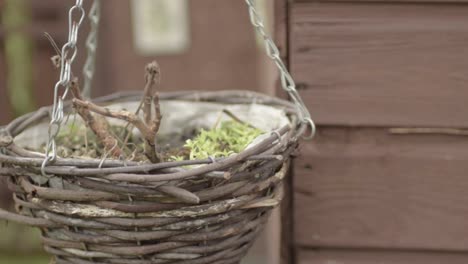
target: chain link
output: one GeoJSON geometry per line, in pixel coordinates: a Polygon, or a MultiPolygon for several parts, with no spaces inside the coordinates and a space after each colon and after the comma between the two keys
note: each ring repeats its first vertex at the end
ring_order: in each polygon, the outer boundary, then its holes
{"type": "Polygon", "coordinates": [[[89,98],[91,94],[91,89],[92,81],[94,76],[96,60],[96,53],[98,42],[98,30],[100,18],[100,14],[101,0],[94,0],[88,16],[90,23],[90,31],[86,42],[87,54],[87,58],[83,68],[84,83],[83,88],[83,95],[89,98]]]}
{"type": "Polygon", "coordinates": [[[55,139],[59,132],[64,116],[64,99],[67,95],[69,90],[69,86],[72,76],[72,66],[77,54],[77,42],[79,29],[85,17],[85,11],[83,7],[83,0],[76,0],[75,5],[70,8],[68,21],[69,25],[69,34],[67,43],[64,44],[61,51],[61,63],[60,76],[54,88],[54,94],[52,111],[51,115],[51,119],[48,130],[48,139],[46,147],[45,158],[42,164],[41,169],[42,175],[46,176],[45,167],[49,162],[55,161],[57,155],[57,151],[55,139]]]}
{"type": "Polygon", "coordinates": [[[273,60],[280,73],[281,84],[283,89],[288,93],[291,99],[297,107],[300,121],[305,123],[309,126],[311,130],[309,135],[303,137],[307,139],[311,139],[315,135],[316,129],[315,125],[308,110],[298,92],[297,92],[295,83],[292,77],[287,68],[281,59],[279,51],[277,47],[271,37],[266,33],[265,28],[263,21],[255,7],[254,0],[244,0],[248,6],[249,14],[251,23],[255,29],[258,34],[260,34],[264,41],[268,57],[273,60]]]}

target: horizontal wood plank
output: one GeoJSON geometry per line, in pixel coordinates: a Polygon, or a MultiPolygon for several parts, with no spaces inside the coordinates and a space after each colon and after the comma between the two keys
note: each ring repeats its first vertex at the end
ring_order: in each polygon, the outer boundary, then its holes
{"type": "Polygon", "coordinates": [[[393,135],[382,129],[355,129],[321,128],[313,143],[303,143],[301,156],[296,160],[294,184],[294,209],[295,241],[297,245],[304,247],[337,248],[377,248],[415,250],[426,249],[460,251],[468,251],[468,176],[468,137],[433,135],[393,135]]]}
{"type": "Polygon", "coordinates": [[[299,250],[298,257],[298,264],[439,264],[443,263],[458,264],[463,264],[468,263],[468,254],[432,252],[406,252],[384,251],[360,251],[338,250],[299,250]]]}
{"type": "Polygon", "coordinates": [[[365,3],[419,3],[441,3],[445,4],[449,3],[449,4],[453,3],[456,4],[463,3],[467,3],[468,1],[468,0],[289,0],[295,3],[309,3],[326,2],[330,3],[331,2],[344,2],[365,3]]]}
{"type": "Polygon", "coordinates": [[[468,127],[468,109],[466,101],[468,97],[468,26],[468,5],[339,3],[295,3],[291,12],[290,49],[291,69],[303,97],[318,124],[340,125],[468,127]]]}

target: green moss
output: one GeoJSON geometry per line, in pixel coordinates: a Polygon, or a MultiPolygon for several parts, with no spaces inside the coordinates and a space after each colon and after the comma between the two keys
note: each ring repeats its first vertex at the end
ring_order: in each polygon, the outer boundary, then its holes
{"type": "MultiPolygon", "coordinates": [[[[235,153],[238,153],[242,151],[257,137],[264,132],[247,124],[246,124],[235,121],[226,121],[221,123],[219,127],[213,129],[207,130],[202,129],[198,135],[194,139],[190,139],[186,141],[185,147],[190,150],[189,159],[205,159],[209,157],[225,157],[235,153]]],[[[175,156],[172,160],[181,160],[181,156],[175,156]]]]}

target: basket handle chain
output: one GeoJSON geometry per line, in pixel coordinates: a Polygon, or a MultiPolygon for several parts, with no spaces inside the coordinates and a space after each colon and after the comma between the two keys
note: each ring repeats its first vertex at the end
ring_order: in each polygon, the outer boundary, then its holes
{"type": "Polygon", "coordinates": [[[100,14],[101,0],[94,0],[91,8],[88,15],[88,18],[90,22],[90,31],[87,37],[86,43],[87,55],[86,61],[83,67],[83,78],[84,76],[83,90],[82,92],[83,96],[90,98],[91,94],[91,88],[92,82],[94,75],[95,70],[96,52],[98,44],[98,29],[100,18],[100,14]]]}
{"type": "Polygon", "coordinates": [[[273,40],[266,32],[263,21],[255,7],[254,0],[245,0],[248,7],[251,24],[252,24],[257,33],[261,35],[265,45],[267,55],[275,64],[278,69],[279,70],[282,88],[286,91],[297,108],[299,116],[299,122],[302,122],[306,124],[310,127],[310,134],[303,137],[306,139],[311,139],[314,137],[316,130],[315,124],[311,118],[310,114],[300,95],[296,89],[296,85],[286,66],[281,59],[279,51],[273,40]]]}
{"type": "MultiPolygon", "coordinates": [[[[70,83],[72,76],[72,65],[76,57],[78,51],[77,44],[79,30],[86,13],[83,6],[83,0],[76,0],[75,4],[69,9],[68,16],[69,31],[68,40],[63,46],[61,50],[61,62],[59,79],[55,85],[53,103],[51,115],[51,119],[48,130],[48,138],[46,147],[45,158],[41,167],[41,172],[43,176],[47,176],[45,172],[45,166],[56,159],[57,155],[56,141],[55,140],[60,130],[64,115],[64,107],[63,103],[69,91],[70,83]],[[63,90],[61,95],[58,93],[63,90]]],[[[86,44],[88,56],[83,69],[84,81],[84,86],[83,95],[89,96],[91,88],[91,84],[95,69],[95,57],[97,46],[97,31],[100,13],[100,0],[94,0],[90,11],[89,18],[91,22],[91,29],[86,44]]]]}

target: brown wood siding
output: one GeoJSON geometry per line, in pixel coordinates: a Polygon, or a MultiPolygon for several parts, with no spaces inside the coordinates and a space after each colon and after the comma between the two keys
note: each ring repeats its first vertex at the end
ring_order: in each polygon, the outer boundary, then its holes
{"type": "Polygon", "coordinates": [[[397,3],[401,3],[405,4],[412,3],[425,4],[429,3],[446,4],[454,4],[467,3],[468,1],[468,0],[289,0],[290,2],[299,3],[320,3],[318,2],[325,3],[341,2],[356,3],[390,3],[388,4],[397,3]]]}
{"type": "Polygon", "coordinates": [[[419,135],[393,135],[384,130],[376,129],[363,129],[321,128],[313,144],[304,144],[301,157],[297,159],[295,170],[296,174],[294,185],[295,197],[295,233],[296,243],[302,247],[349,248],[363,248],[456,250],[464,251],[468,250],[468,233],[466,221],[468,199],[466,173],[468,169],[468,140],[457,136],[419,135]]]}
{"type": "Polygon", "coordinates": [[[313,3],[296,3],[291,10],[290,39],[291,69],[306,101],[316,121],[320,124],[334,125],[397,126],[429,126],[468,127],[466,109],[468,94],[466,74],[468,69],[468,5],[403,4],[313,3]]]}
{"type": "Polygon", "coordinates": [[[396,127],[433,127],[464,128],[468,127],[468,90],[465,76],[468,72],[468,5],[457,1],[315,1],[289,1],[288,10],[288,34],[285,38],[288,45],[289,64],[299,89],[315,120],[319,125],[317,137],[311,142],[303,142],[300,156],[295,160],[293,184],[293,209],[284,213],[293,213],[294,264],[405,264],[468,263],[467,201],[468,142],[466,136],[406,134],[398,135],[390,133],[390,129],[396,127]]]}
{"type": "Polygon", "coordinates": [[[366,251],[341,251],[331,250],[305,251],[301,250],[298,255],[300,260],[297,264],[420,264],[464,264],[468,263],[468,254],[450,253],[416,252],[404,252],[382,251],[374,251],[370,252],[366,251]]]}

